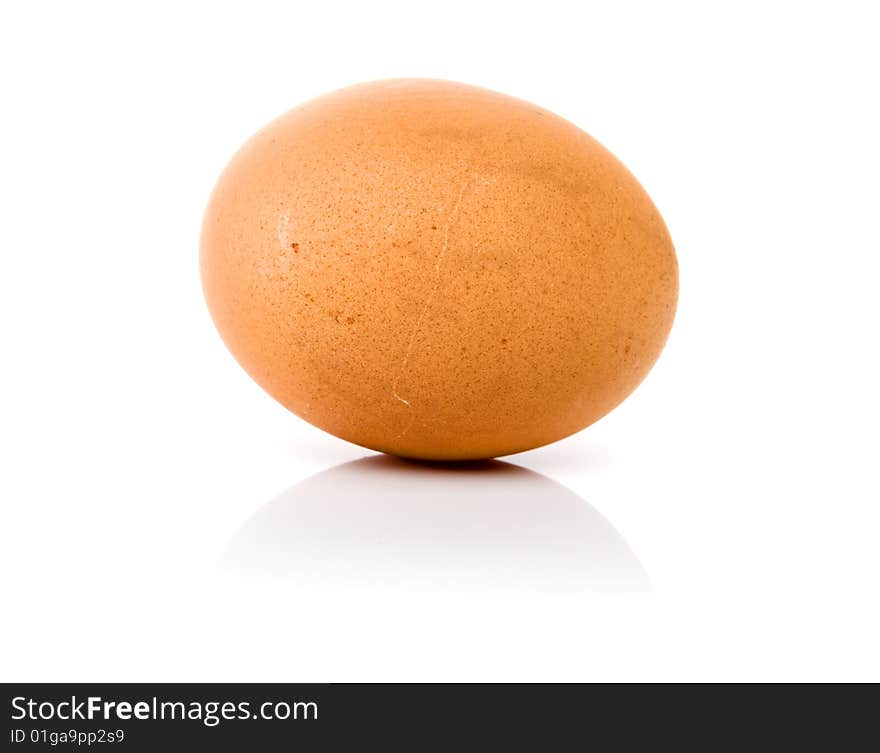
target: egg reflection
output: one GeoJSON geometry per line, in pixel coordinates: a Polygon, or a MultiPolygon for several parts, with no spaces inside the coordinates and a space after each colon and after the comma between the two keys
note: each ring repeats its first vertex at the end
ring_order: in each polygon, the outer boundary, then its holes
{"type": "Polygon", "coordinates": [[[552,593],[556,592],[613,593],[646,593],[651,590],[646,574],[626,542],[598,512],[570,490],[540,474],[499,460],[451,467],[418,464],[383,456],[375,456],[337,466],[304,480],[264,506],[234,535],[221,560],[221,571],[232,577],[261,580],[277,580],[306,589],[395,589],[414,591],[552,593]]]}

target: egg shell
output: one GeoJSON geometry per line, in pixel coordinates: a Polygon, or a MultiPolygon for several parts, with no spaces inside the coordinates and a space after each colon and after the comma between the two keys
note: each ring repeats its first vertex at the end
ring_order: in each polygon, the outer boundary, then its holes
{"type": "Polygon", "coordinates": [[[418,459],[457,460],[500,456],[544,445],[583,429],[619,404],[645,377],[667,340],[677,303],[678,271],[674,249],[663,220],[638,182],[612,154],[575,125],[535,105],[476,87],[434,80],[391,80],[358,85],[308,101],[270,123],[243,146],[220,177],[205,214],[201,240],[201,277],[210,312],[231,353],[258,383],[289,410],[330,433],[369,448],[418,459]]]}

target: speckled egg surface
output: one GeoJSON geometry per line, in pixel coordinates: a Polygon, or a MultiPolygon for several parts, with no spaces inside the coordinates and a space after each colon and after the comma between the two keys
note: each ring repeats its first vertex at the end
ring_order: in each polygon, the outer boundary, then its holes
{"type": "Polygon", "coordinates": [[[242,147],[223,173],[208,204],[201,237],[201,275],[210,312],[228,348],[252,377],[289,410],[326,431],[360,445],[401,456],[445,460],[497,457],[550,443],[590,425],[622,401],[645,377],[667,340],[677,301],[678,272],[674,249],[662,219],[642,187],[615,157],[576,126],[532,104],[483,89],[442,81],[394,80],[358,85],[308,101],[269,124],[242,147]]]}

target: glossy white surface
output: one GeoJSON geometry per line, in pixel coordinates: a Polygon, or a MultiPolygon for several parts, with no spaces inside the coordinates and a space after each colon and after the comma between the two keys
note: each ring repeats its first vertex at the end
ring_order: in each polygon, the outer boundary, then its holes
{"type": "Polygon", "coordinates": [[[704,5],[613,4],[613,9],[545,2],[526,11],[508,4],[445,3],[442,13],[402,2],[364,4],[151,6],[137,13],[125,4],[30,4],[0,9],[0,64],[6,72],[0,158],[3,360],[0,400],[0,570],[4,618],[0,624],[0,680],[377,680],[880,679],[877,336],[880,260],[877,46],[868,4],[842,3],[825,12],[798,4],[745,4],[725,14],[704,5]],[[381,459],[312,428],[279,407],[242,373],[215,334],[200,295],[196,258],[200,217],[214,179],[234,149],[265,121],[302,99],[354,81],[395,75],[436,76],[479,84],[530,99],[578,123],[619,155],[646,186],[670,226],[681,264],[681,306],[668,348],[647,380],[618,410],[574,438],[479,469],[442,470],[381,459]]]}

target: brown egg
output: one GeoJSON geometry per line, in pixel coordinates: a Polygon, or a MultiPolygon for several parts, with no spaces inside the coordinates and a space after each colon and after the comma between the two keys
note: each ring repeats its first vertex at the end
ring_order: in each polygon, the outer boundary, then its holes
{"type": "Polygon", "coordinates": [[[663,220],[638,182],[612,154],[576,126],[533,104],[471,86],[432,80],[393,80],[358,85],[308,101],[269,124],[241,148],[220,178],[206,211],[201,240],[201,273],[208,306],[225,343],[248,373],[285,407],[318,427],[357,444],[401,456],[447,460],[498,457],[550,443],[587,427],[621,402],[644,378],[664,346],[676,308],[678,277],[675,253],[663,220]]]}

